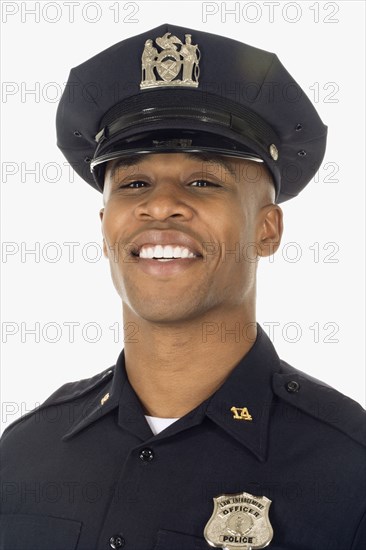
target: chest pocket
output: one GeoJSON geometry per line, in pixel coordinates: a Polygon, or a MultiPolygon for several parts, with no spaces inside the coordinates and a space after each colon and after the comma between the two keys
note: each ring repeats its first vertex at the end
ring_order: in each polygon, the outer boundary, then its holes
{"type": "Polygon", "coordinates": [[[204,538],[197,537],[167,530],[160,529],[158,533],[157,542],[153,550],[212,550],[212,547],[208,544],[204,538]]]}
{"type": "Polygon", "coordinates": [[[75,550],[77,546],[82,524],[80,522],[57,517],[28,514],[5,514],[0,516],[0,550],[75,550]]]}

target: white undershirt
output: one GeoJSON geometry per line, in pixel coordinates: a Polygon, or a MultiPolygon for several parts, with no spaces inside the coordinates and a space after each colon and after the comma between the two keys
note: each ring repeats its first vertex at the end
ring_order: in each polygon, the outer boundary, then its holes
{"type": "Polygon", "coordinates": [[[178,418],[163,418],[144,415],[154,435],[156,435],[162,431],[170,425],[176,421],[180,419],[178,418]]]}

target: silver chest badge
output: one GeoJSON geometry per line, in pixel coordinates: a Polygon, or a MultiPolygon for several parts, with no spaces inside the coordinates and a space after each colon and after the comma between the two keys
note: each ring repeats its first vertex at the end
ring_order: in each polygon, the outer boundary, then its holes
{"type": "Polygon", "coordinates": [[[237,494],[223,495],[213,498],[214,504],[214,510],[212,515],[205,527],[204,532],[204,536],[207,542],[213,547],[228,550],[250,550],[263,549],[271,542],[273,535],[273,530],[268,518],[268,514],[271,500],[264,496],[258,497],[245,492],[237,494]]]}
{"type": "Polygon", "coordinates": [[[185,44],[177,37],[168,32],[161,37],[155,39],[156,44],[160,47],[161,51],[154,47],[152,39],[146,40],[142,56],[142,79],[140,85],[141,89],[169,86],[194,87],[198,87],[199,68],[200,52],[197,45],[192,45],[192,36],[189,34],[185,34],[185,44]]]}

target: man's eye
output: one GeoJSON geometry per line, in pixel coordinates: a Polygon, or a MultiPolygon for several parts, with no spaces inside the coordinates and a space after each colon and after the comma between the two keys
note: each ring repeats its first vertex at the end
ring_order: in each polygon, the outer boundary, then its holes
{"type": "MultiPolygon", "coordinates": [[[[147,185],[147,183],[141,180],[137,180],[126,184],[119,186],[119,189],[140,189],[147,185]]],[[[207,187],[211,186],[216,187],[220,187],[220,186],[209,181],[205,180],[196,180],[190,183],[190,185],[196,187],[207,187]]]]}
{"type": "Polygon", "coordinates": [[[141,184],[146,185],[146,182],[142,181],[135,181],[119,186],[119,189],[126,188],[132,189],[136,189],[141,188],[140,186],[141,184]]]}
{"type": "Polygon", "coordinates": [[[201,187],[205,187],[209,186],[220,187],[220,186],[209,181],[205,180],[197,180],[191,183],[192,186],[201,187]]]}

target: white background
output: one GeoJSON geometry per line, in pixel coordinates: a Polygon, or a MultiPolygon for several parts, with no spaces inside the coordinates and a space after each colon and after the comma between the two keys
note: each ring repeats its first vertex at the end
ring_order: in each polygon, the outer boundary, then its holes
{"type": "Polygon", "coordinates": [[[63,383],[91,376],[114,364],[123,346],[121,304],[110,278],[108,261],[103,257],[93,263],[94,256],[102,250],[99,214],[103,197],[75,175],[71,175],[64,158],[56,146],[55,119],[57,104],[71,68],[119,41],[164,23],[218,33],[276,53],[285,66],[310,97],[329,130],[327,151],[317,183],[313,182],[295,199],[283,204],[285,227],[282,246],[272,260],[263,260],[258,273],[257,319],[269,333],[269,323],[277,323],[272,339],[280,356],[295,367],[323,380],[361,403],[365,401],[364,340],[364,150],[364,2],[226,2],[226,10],[237,10],[225,16],[225,3],[176,2],[74,2],[74,20],[70,21],[70,8],[63,2],[2,2],[2,204],[1,223],[3,250],[13,246],[13,255],[2,255],[2,283],[1,306],[2,338],[1,373],[2,395],[2,430],[12,421],[41,402],[63,383]],[[41,335],[48,322],[59,325],[58,342],[51,342],[57,331],[51,328],[41,335]],[[23,332],[39,323],[40,339],[23,332]],[[33,249],[38,245],[39,257],[29,254],[22,258],[21,249],[33,249]],[[66,242],[78,243],[72,263],[66,242]],[[76,323],[74,342],[70,342],[68,326],[71,321],[76,323]],[[61,259],[52,262],[57,250],[48,243],[58,243],[61,259]],[[101,336],[95,343],[96,331],[90,323],[98,324],[101,336]],[[319,342],[310,326],[319,326],[319,342]],[[39,175],[24,173],[34,167],[39,175]],[[326,257],[335,247],[339,250],[331,257],[326,257]],[[336,335],[331,336],[333,326],[338,327],[336,335]],[[110,327],[120,327],[116,334],[110,327]]]}

